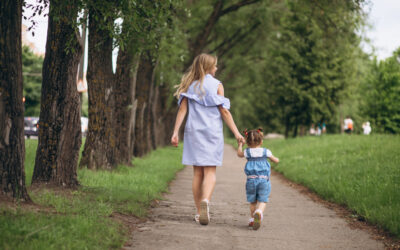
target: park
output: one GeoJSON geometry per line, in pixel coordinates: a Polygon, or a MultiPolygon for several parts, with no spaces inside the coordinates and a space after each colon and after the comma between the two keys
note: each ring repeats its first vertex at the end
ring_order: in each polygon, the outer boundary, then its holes
{"type": "MultiPolygon", "coordinates": [[[[380,6],[377,1],[351,0],[326,1],[312,0],[287,1],[263,0],[136,1],[132,0],[0,0],[0,249],[249,249],[400,249],[400,42],[393,34],[391,50],[383,56],[367,36],[374,10],[380,6]],[[193,122],[189,116],[177,127],[182,107],[188,106],[188,116],[200,103],[208,110],[220,111],[217,121],[225,123],[222,133],[223,163],[216,166],[216,183],[206,226],[196,223],[192,190],[193,164],[182,164],[182,155],[189,143],[187,126],[193,122]],[[237,156],[238,143],[247,138],[247,130],[260,128],[264,131],[261,145],[279,157],[279,163],[271,162],[272,193],[265,209],[262,227],[255,232],[247,227],[248,211],[245,168],[246,160],[237,156]],[[204,79],[218,79],[218,103],[212,105],[203,100],[177,99],[179,89],[200,55],[209,55],[217,60],[204,79]],[[34,44],[43,42],[42,51],[34,44]]],[[[388,20],[391,11],[400,10],[400,4],[387,0],[386,8],[388,20]]]]}

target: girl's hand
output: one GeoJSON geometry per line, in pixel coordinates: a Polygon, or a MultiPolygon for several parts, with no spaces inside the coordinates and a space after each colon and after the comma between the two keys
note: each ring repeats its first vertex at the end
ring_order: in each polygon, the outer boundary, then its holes
{"type": "Polygon", "coordinates": [[[174,133],[171,138],[171,144],[176,147],[178,146],[179,141],[178,134],[176,133],[174,133]]]}

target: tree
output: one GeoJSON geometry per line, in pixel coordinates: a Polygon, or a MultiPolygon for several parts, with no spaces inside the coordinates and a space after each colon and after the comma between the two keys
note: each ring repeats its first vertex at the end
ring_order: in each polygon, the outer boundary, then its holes
{"type": "Polygon", "coordinates": [[[79,1],[70,1],[67,3],[61,0],[52,0],[50,4],[46,51],[43,66],[43,76],[41,102],[41,109],[39,123],[39,138],[32,183],[51,183],[56,185],[72,187],[78,185],[77,174],[77,167],[80,147],[81,143],[80,112],[80,99],[77,90],[76,81],[78,66],[82,51],[79,41],[76,22],[78,15],[79,5],[79,1]]]}
{"type": "Polygon", "coordinates": [[[115,11],[112,1],[102,1],[101,4],[92,4],[88,6],[89,19],[88,64],[87,80],[88,84],[89,108],[89,121],[88,132],[81,161],[79,166],[86,166],[90,169],[112,169],[116,164],[115,152],[114,109],[115,102],[114,89],[114,76],[112,68],[113,35],[110,31],[114,26],[115,17],[111,14],[115,11]]]}
{"type": "Polygon", "coordinates": [[[24,109],[22,100],[23,86],[22,70],[21,39],[22,0],[5,0],[0,2],[0,11],[2,14],[0,18],[0,116],[0,193],[22,200],[29,201],[30,199],[25,186],[24,160],[25,156],[24,129],[24,109]]]}
{"type": "Polygon", "coordinates": [[[338,1],[334,3],[314,1],[271,2],[265,9],[264,13],[260,13],[258,19],[262,24],[255,33],[256,39],[250,34],[247,40],[251,39],[251,46],[237,46],[229,53],[230,61],[224,65],[224,72],[221,78],[225,83],[228,79],[230,84],[226,86],[226,94],[232,97],[232,114],[239,118],[238,127],[246,127],[265,126],[267,131],[275,131],[284,133],[288,136],[296,136],[298,132],[313,123],[326,121],[330,124],[336,123],[334,118],[347,86],[351,85],[356,79],[354,75],[355,67],[353,56],[359,42],[356,30],[362,23],[359,1],[338,1]]]}
{"type": "Polygon", "coordinates": [[[362,105],[361,110],[365,116],[371,120],[374,131],[388,133],[396,134],[400,133],[400,48],[393,52],[393,55],[385,60],[378,62],[375,59],[370,70],[370,75],[365,84],[360,89],[364,94],[364,102],[362,105]]]}

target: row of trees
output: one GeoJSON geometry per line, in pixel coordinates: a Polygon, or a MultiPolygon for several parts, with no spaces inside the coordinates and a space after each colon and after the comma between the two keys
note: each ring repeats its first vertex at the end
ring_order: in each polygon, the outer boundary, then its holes
{"type": "MultiPolygon", "coordinates": [[[[140,156],[159,146],[168,143],[176,109],[176,105],[171,94],[172,88],[179,80],[179,76],[196,54],[205,49],[212,39],[210,37],[219,19],[261,1],[247,0],[227,4],[221,1],[205,1],[202,6],[197,6],[198,3],[183,3],[179,1],[106,1],[76,0],[67,2],[59,0],[40,0],[34,5],[25,5],[39,15],[49,8],[46,52],[43,64],[40,109],[39,136],[32,184],[50,183],[54,185],[72,187],[78,185],[76,170],[78,166],[78,156],[81,143],[80,120],[80,101],[76,86],[76,79],[79,62],[82,56],[82,40],[78,31],[79,25],[87,23],[89,35],[89,55],[87,76],[89,97],[89,130],[80,164],[91,169],[112,169],[120,163],[130,164],[132,155],[140,156]],[[209,12],[206,16],[191,16],[191,7],[206,7],[209,12]],[[114,46],[119,48],[116,72],[112,71],[112,53],[114,46]],[[201,26],[195,32],[191,28],[195,24],[201,26]]],[[[1,2],[1,91],[1,155],[1,189],[3,193],[26,200],[30,200],[25,187],[23,122],[24,112],[22,100],[21,25],[23,0],[7,0],[1,2]]]]}
{"type": "MultiPolygon", "coordinates": [[[[42,72],[39,139],[32,184],[47,183],[70,187],[78,185],[77,176],[79,149],[81,145],[80,118],[80,99],[76,87],[76,77],[83,50],[82,38],[78,28],[83,25],[89,30],[87,75],[89,104],[89,128],[80,165],[92,169],[113,169],[119,164],[131,164],[132,156],[141,156],[158,147],[168,144],[177,108],[172,93],[182,73],[200,51],[218,55],[219,79],[224,83],[226,95],[231,99],[232,112],[240,129],[262,125],[267,131],[277,131],[289,136],[295,136],[312,123],[326,121],[330,130],[336,127],[349,93],[357,86],[370,60],[360,51],[357,30],[363,25],[364,15],[361,10],[362,0],[313,1],[240,0],[234,1],[206,0],[198,1],[71,0],[38,0],[32,8],[39,14],[49,7],[49,21],[46,50],[42,72]],[[119,49],[114,72],[112,54],[115,48],[119,49]]],[[[2,192],[28,200],[24,182],[24,149],[20,29],[23,0],[4,0],[0,4],[2,13],[0,35],[1,88],[0,93],[0,180],[2,192]]],[[[369,97],[377,98],[371,91],[369,97]]]]}

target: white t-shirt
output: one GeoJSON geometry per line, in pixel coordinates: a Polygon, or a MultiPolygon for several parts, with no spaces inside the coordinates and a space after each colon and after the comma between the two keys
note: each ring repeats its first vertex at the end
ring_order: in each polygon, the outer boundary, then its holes
{"type": "Polygon", "coordinates": [[[371,132],[371,126],[367,124],[368,125],[364,125],[363,128],[363,132],[365,135],[369,135],[371,132]]]}
{"type": "MultiPolygon", "coordinates": [[[[253,157],[261,157],[263,156],[264,148],[249,148],[250,156],[253,157]]],[[[266,153],[268,158],[272,156],[272,152],[268,149],[266,149],[266,153]]],[[[247,150],[244,150],[244,155],[247,159],[249,156],[247,154],[247,150]]]]}
{"type": "MultiPolygon", "coordinates": [[[[350,124],[353,125],[353,120],[350,118],[346,118],[344,121],[344,128],[345,130],[349,129],[349,126],[350,124]]],[[[353,127],[352,125],[351,127],[353,127]]]]}

